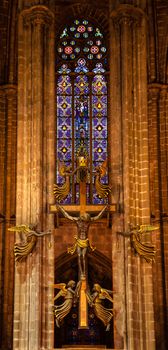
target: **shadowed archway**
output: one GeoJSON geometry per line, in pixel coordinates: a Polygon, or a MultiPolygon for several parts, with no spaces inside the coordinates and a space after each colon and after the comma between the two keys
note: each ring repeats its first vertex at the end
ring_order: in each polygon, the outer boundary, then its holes
{"type": "MultiPolygon", "coordinates": [[[[63,323],[59,330],[55,325],[55,348],[60,348],[69,345],[69,346],[80,345],[103,345],[109,348],[113,348],[113,327],[112,323],[110,332],[106,332],[103,324],[95,315],[92,308],[88,307],[88,315],[89,329],[83,330],[78,330],[78,305],[72,308],[71,312],[69,314],[64,320],[63,323]]],[[[102,287],[107,289],[112,290],[112,265],[110,260],[98,251],[96,251],[91,254],[88,254],[87,260],[88,268],[88,284],[91,291],[94,283],[99,283],[102,287]]],[[[55,261],[55,283],[67,282],[72,279],[78,282],[78,276],[77,255],[71,256],[66,253],[62,253],[55,261]]],[[[109,304],[108,307],[112,307],[109,304]]]]}

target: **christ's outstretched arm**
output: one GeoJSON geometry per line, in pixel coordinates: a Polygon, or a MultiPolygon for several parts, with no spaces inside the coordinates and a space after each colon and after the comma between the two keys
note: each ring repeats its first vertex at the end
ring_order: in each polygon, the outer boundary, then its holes
{"type": "Polygon", "coordinates": [[[79,219],[76,217],[74,217],[68,214],[68,212],[66,212],[64,208],[61,206],[57,204],[58,211],[59,210],[60,210],[64,216],[65,217],[70,220],[72,221],[76,221],[79,219]]]}
{"type": "Polygon", "coordinates": [[[106,210],[106,208],[107,210],[109,206],[107,205],[106,205],[97,216],[91,218],[91,221],[95,221],[101,218],[103,214],[106,210]]]}

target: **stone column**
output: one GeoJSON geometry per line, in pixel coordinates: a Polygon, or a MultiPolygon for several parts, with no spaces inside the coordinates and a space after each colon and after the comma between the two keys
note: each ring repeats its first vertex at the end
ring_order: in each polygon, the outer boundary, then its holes
{"type": "Polygon", "coordinates": [[[160,93],[158,106],[159,122],[159,173],[160,187],[159,191],[160,201],[160,228],[161,234],[162,256],[162,269],[164,276],[163,280],[164,298],[164,318],[165,326],[164,324],[165,338],[165,344],[168,339],[167,333],[168,321],[168,268],[167,270],[168,262],[168,201],[167,197],[168,191],[168,180],[167,182],[168,176],[168,85],[160,85],[160,93]]]}
{"type": "MultiPolygon", "coordinates": [[[[166,300],[163,288],[165,281],[165,256],[164,249],[166,246],[166,234],[164,238],[163,229],[163,225],[167,223],[162,223],[162,205],[161,184],[160,182],[161,178],[160,173],[161,169],[160,158],[161,160],[160,152],[166,148],[163,147],[163,143],[160,147],[160,139],[164,135],[163,131],[164,127],[165,119],[161,127],[160,123],[159,113],[160,99],[160,90],[166,90],[164,86],[160,84],[154,83],[148,85],[148,109],[149,131],[149,153],[150,175],[150,192],[151,212],[154,224],[160,228],[155,236],[155,238],[153,241],[157,251],[155,262],[153,265],[153,279],[155,288],[154,289],[154,302],[155,320],[156,344],[156,348],[163,350],[166,348],[166,339],[165,308],[166,300]]],[[[163,166],[164,170],[164,175],[166,167],[163,166]]]]}
{"type": "MultiPolygon", "coordinates": [[[[19,17],[18,40],[19,44],[18,53],[18,135],[17,153],[18,157],[17,162],[17,192],[16,223],[21,224],[28,223],[37,224],[38,229],[42,231],[53,230],[54,225],[53,218],[48,212],[48,205],[54,201],[52,191],[55,175],[54,171],[55,165],[54,142],[55,138],[54,85],[54,21],[53,14],[47,7],[39,5],[22,11],[19,17]]],[[[15,301],[14,324],[14,339],[13,348],[19,350],[38,349],[51,349],[53,346],[53,326],[52,303],[53,291],[50,285],[54,280],[54,264],[53,237],[46,236],[46,237],[39,239],[35,248],[31,255],[24,262],[17,265],[15,275],[15,301]]],[[[17,241],[22,238],[17,236],[17,241]]]]}
{"type": "Polygon", "coordinates": [[[16,112],[17,90],[16,85],[12,84],[7,84],[0,87],[1,107],[1,117],[3,113],[3,122],[2,129],[4,133],[1,137],[1,155],[4,166],[4,168],[1,167],[1,193],[3,193],[0,212],[1,214],[1,223],[0,227],[1,233],[0,246],[2,246],[0,267],[2,265],[2,279],[0,284],[2,303],[1,308],[2,312],[1,331],[1,342],[0,346],[5,349],[12,349],[12,334],[13,312],[13,299],[14,277],[14,255],[13,251],[14,241],[14,235],[9,232],[8,229],[11,225],[15,223],[15,194],[16,188],[15,184],[16,176],[16,112]]]}
{"type": "Polygon", "coordinates": [[[116,232],[124,230],[123,213],[123,208],[125,213],[125,218],[129,216],[129,175],[129,145],[131,141],[130,132],[131,132],[132,108],[132,22],[132,18],[128,16],[124,16],[116,17],[116,13],[112,12],[111,29],[111,40],[110,79],[110,85],[111,89],[110,94],[110,138],[112,143],[111,158],[112,187],[113,201],[119,203],[119,214],[113,216],[112,235],[113,239],[112,244],[113,278],[113,289],[117,292],[114,296],[114,306],[115,310],[114,321],[114,346],[121,349],[126,347],[126,314],[125,305],[126,301],[125,270],[126,266],[125,243],[122,237],[117,235],[116,232]],[[124,209],[123,206],[123,195],[124,197],[124,209]]]}
{"type": "MultiPolygon", "coordinates": [[[[111,82],[112,90],[111,94],[115,107],[112,107],[112,111],[117,113],[111,118],[119,120],[120,130],[117,129],[118,140],[121,140],[121,146],[117,145],[118,153],[120,156],[122,168],[122,174],[118,172],[118,174],[122,196],[120,206],[120,230],[127,231],[131,222],[133,225],[150,223],[149,179],[148,150],[148,130],[147,107],[147,75],[146,22],[146,15],[141,9],[128,5],[121,5],[111,12],[113,30],[111,36],[119,39],[119,44],[117,45],[118,59],[117,63],[115,53],[113,61],[113,51],[111,57],[111,66],[117,67],[115,75],[115,81],[112,76],[111,82]],[[117,84],[118,96],[114,103],[113,84],[117,84]],[[123,219],[123,228],[122,226],[121,219],[123,219]]],[[[143,259],[141,259],[132,252],[129,239],[126,239],[118,238],[119,245],[121,253],[118,256],[118,261],[123,261],[124,267],[122,277],[122,288],[125,287],[125,299],[122,307],[126,322],[118,325],[118,333],[122,334],[124,341],[124,346],[128,349],[155,349],[154,330],[153,300],[152,269],[143,259]]],[[[117,289],[117,277],[116,279],[116,289],[120,290],[119,283],[117,289]]],[[[118,161],[118,169],[121,168],[118,161]]]]}

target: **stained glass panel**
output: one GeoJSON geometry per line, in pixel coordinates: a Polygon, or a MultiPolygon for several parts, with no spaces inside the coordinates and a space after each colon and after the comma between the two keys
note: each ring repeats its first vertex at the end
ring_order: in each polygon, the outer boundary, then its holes
{"type": "Polygon", "coordinates": [[[62,116],[66,117],[71,116],[72,112],[71,106],[72,104],[72,97],[70,96],[57,96],[57,116],[61,117],[62,116]]]}
{"type": "MultiPolygon", "coordinates": [[[[75,169],[77,165],[77,156],[80,149],[82,148],[89,159],[89,164],[90,174],[87,181],[87,203],[91,203],[100,204],[106,202],[97,196],[94,186],[94,178],[93,174],[95,167],[100,166],[107,157],[107,94],[106,69],[105,58],[107,54],[107,50],[103,34],[100,28],[94,26],[85,19],[78,19],[72,22],[70,27],[66,26],[61,33],[57,48],[57,52],[61,62],[57,66],[57,159],[64,162],[68,165],[72,165],[72,169],[75,169]],[[68,63],[63,63],[65,59],[68,63]]],[[[72,184],[71,188],[72,190],[70,194],[63,203],[79,203],[79,180],[76,173],[71,180],[72,184]]],[[[60,176],[57,170],[57,183],[64,183],[64,178],[60,176]]],[[[108,174],[100,180],[104,183],[108,183],[108,174]]]]}
{"type": "Polygon", "coordinates": [[[57,86],[57,94],[60,95],[62,94],[71,95],[72,93],[71,80],[69,76],[67,75],[62,75],[58,77],[57,86]]]}
{"type": "Polygon", "coordinates": [[[71,118],[62,118],[58,117],[57,122],[57,137],[60,138],[67,139],[72,138],[72,122],[71,118]]]}
{"type": "Polygon", "coordinates": [[[86,75],[78,75],[75,80],[75,95],[76,95],[84,94],[85,95],[89,93],[89,89],[88,78],[86,75]]]}
{"type": "Polygon", "coordinates": [[[101,161],[106,159],[107,157],[107,140],[105,139],[101,140],[97,139],[98,140],[93,140],[93,161],[101,161]]]}
{"type": "Polygon", "coordinates": [[[107,94],[107,86],[106,81],[104,76],[99,74],[99,75],[94,76],[93,78],[92,89],[92,93],[97,95],[107,94]]]}
{"type": "Polygon", "coordinates": [[[76,96],[75,101],[75,147],[77,152],[81,144],[83,145],[88,153],[89,155],[89,137],[90,121],[88,113],[89,108],[89,104],[88,97],[84,95],[85,96],[76,96]]]}
{"type": "Polygon", "coordinates": [[[92,105],[93,115],[96,116],[107,116],[107,96],[104,95],[100,96],[93,95],[92,98],[92,105]]]}
{"type": "Polygon", "coordinates": [[[92,124],[93,132],[93,138],[99,139],[102,138],[107,138],[107,118],[105,117],[102,117],[98,118],[93,118],[92,124]]]}
{"type": "Polygon", "coordinates": [[[90,60],[100,60],[106,53],[106,46],[104,40],[103,34],[100,28],[96,27],[96,28],[90,23],[86,20],[75,20],[69,27],[65,27],[62,32],[58,43],[57,50],[58,54],[62,56],[60,57],[65,60],[74,60],[78,58],[81,51],[84,55],[88,52],[89,54],[85,57],[90,60]]]}
{"type": "Polygon", "coordinates": [[[72,158],[72,140],[68,139],[70,140],[58,139],[57,143],[58,151],[58,159],[64,161],[70,161],[72,158]]]}

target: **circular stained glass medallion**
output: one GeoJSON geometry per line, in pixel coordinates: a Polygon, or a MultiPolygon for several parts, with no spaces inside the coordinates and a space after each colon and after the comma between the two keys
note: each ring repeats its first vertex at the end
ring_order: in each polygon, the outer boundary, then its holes
{"type": "Polygon", "coordinates": [[[77,30],[80,34],[81,33],[85,32],[86,28],[84,25],[79,25],[81,26],[78,26],[77,30]]]}
{"type": "Polygon", "coordinates": [[[74,37],[75,35],[75,38],[80,38],[80,33],[75,33],[74,37]]]}
{"type": "Polygon", "coordinates": [[[88,59],[92,59],[93,57],[92,53],[91,55],[90,53],[88,56],[88,59]]]}
{"type": "Polygon", "coordinates": [[[99,52],[99,48],[96,46],[92,46],[90,50],[92,54],[97,54],[99,52]]]}
{"type": "Polygon", "coordinates": [[[83,58],[80,58],[77,63],[78,63],[79,66],[85,66],[86,62],[87,61],[83,58]]]}
{"type": "Polygon", "coordinates": [[[83,50],[83,52],[89,52],[90,49],[88,47],[84,47],[83,50]]]}
{"type": "Polygon", "coordinates": [[[70,55],[71,53],[72,55],[73,50],[74,49],[70,46],[66,46],[64,50],[66,54],[70,55]]]}
{"type": "Polygon", "coordinates": [[[98,54],[96,55],[97,59],[101,59],[102,58],[102,54],[98,54]]]}

